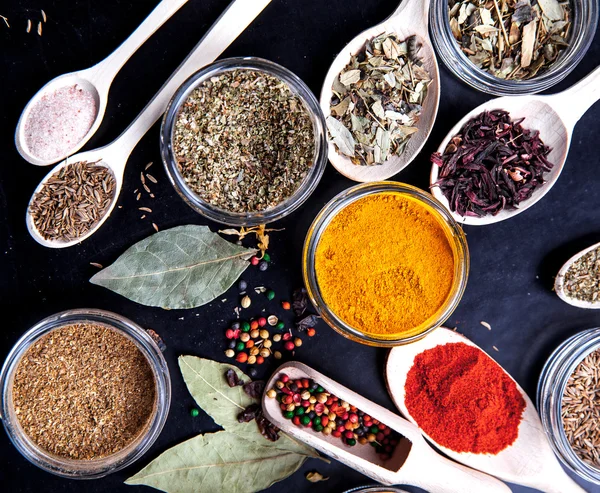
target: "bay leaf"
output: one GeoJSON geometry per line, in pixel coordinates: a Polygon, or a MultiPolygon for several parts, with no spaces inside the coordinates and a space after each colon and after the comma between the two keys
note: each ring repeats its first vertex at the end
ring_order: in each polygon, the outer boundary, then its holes
{"type": "Polygon", "coordinates": [[[350,70],[341,74],[340,77],[340,82],[346,87],[359,81],[361,73],[360,69],[353,69],[355,70],[350,70]]]}
{"type": "Polygon", "coordinates": [[[338,120],[332,116],[328,116],[326,120],[327,126],[334,143],[338,148],[340,152],[350,157],[355,157],[355,141],[350,131],[338,120]]]}
{"type": "MultiPolygon", "coordinates": [[[[269,443],[261,434],[255,422],[239,423],[237,416],[245,409],[251,405],[260,403],[260,399],[251,398],[240,386],[229,387],[224,374],[229,370],[235,371],[239,379],[248,382],[252,380],[235,366],[193,356],[180,356],[178,361],[181,372],[188,389],[198,406],[211,416],[216,423],[227,431],[238,434],[246,439],[257,442],[263,446],[263,442],[269,443]]],[[[318,458],[319,454],[312,448],[281,432],[281,438],[270,445],[284,452],[292,452],[309,457],[318,458]]]]}
{"type": "Polygon", "coordinates": [[[222,493],[254,493],[264,490],[276,482],[284,479],[298,470],[305,460],[306,456],[269,446],[269,442],[264,439],[266,446],[227,431],[197,436],[171,448],[159,456],[138,473],[126,480],[127,485],[147,485],[169,493],[195,493],[199,492],[222,493]]]}
{"type": "Polygon", "coordinates": [[[246,260],[257,251],[242,247],[225,240],[205,226],[187,225],[173,228],[159,232],[135,244],[123,253],[113,264],[94,275],[90,282],[110,289],[140,304],[171,309],[180,309],[193,308],[208,303],[229,289],[250,264],[246,260]]]}

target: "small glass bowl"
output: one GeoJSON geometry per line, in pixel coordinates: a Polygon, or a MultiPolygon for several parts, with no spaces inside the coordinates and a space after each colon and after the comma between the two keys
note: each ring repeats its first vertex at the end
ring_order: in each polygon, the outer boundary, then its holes
{"type": "Polygon", "coordinates": [[[572,21],[570,43],[568,47],[563,50],[556,61],[544,72],[530,79],[518,81],[502,79],[476,67],[462,51],[450,28],[448,10],[448,0],[434,0],[430,13],[430,34],[438,55],[448,69],[457,77],[479,91],[496,95],[508,95],[533,94],[550,88],[565,78],[577,65],[583,58],[591,44],[595,34],[598,21],[599,5],[597,0],[570,0],[572,7],[572,21]]]}
{"type": "Polygon", "coordinates": [[[270,61],[254,57],[226,59],[206,66],[187,79],[176,92],[168,106],[162,122],[160,141],[161,155],[169,179],[174,188],[188,205],[197,212],[216,222],[236,226],[251,226],[273,222],[287,216],[303,204],[316,188],[323,174],[327,161],[327,142],[324,117],[317,99],[303,81],[289,70],[270,61]],[[315,143],[315,153],[313,163],[304,180],[293,194],[275,207],[262,211],[242,213],[231,212],[217,207],[205,201],[188,187],[178,168],[172,146],[174,127],[181,108],[193,90],[205,81],[217,75],[234,70],[250,70],[262,72],[278,78],[286,83],[294,94],[300,98],[308,112],[313,124],[315,143]]]}
{"type": "Polygon", "coordinates": [[[410,343],[421,338],[441,325],[454,311],[461,299],[467,284],[469,268],[469,255],[466,237],[462,229],[447,210],[431,195],[418,188],[399,182],[383,181],[356,185],[340,193],[324,206],[312,223],[306,237],[303,250],[303,275],[309,298],[324,320],[335,330],[351,340],[372,346],[389,347],[410,343]],[[436,313],[413,331],[413,335],[408,335],[398,338],[394,335],[376,337],[371,334],[365,334],[346,323],[331,310],[323,298],[319,288],[315,265],[315,255],[321,236],[333,218],[343,209],[351,203],[366,196],[385,192],[401,193],[429,207],[430,211],[437,216],[445,230],[454,251],[455,263],[454,283],[448,299],[436,313]]]}
{"type": "Polygon", "coordinates": [[[564,341],[552,354],[547,361],[540,376],[537,391],[537,405],[543,428],[555,453],[565,466],[584,479],[596,484],[600,484],[600,469],[595,468],[580,459],[572,449],[563,427],[561,418],[562,408],[562,397],[569,378],[582,360],[590,353],[600,348],[600,328],[592,328],[577,334],[564,341]]]}
{"type": "Polygon", "coordinates": [[[170,375],[166,362],[159,348],[149,335],[135,323],[115,313],[96,309],[74,309],[55,314],[37,323],[26,332],[13,347],[4,364],[0,376],[0,385],[2,396],[0,415],[9,438],[18,451],[30,462],[44,470],[59,476],[75,479],[91,479],[103,477],[130,465],[138,459],[148,450],[158,437],[166,421],[170,405],[171,395],[170,375]],[[38,446],[29,438],[21,427],[13,408],[13,386],[15,374],[21,358],[28,349],[41,337],[55,329],[74,323],[83,322],[97,323],[111,328],[135,343],[138,348],[146,358],[153,372],[156,386],[156,396],[154,413],[144,432],[122,450],[116,453],[102,458],[90,460],[79,460],[68,459],[50,454],[38,446]]]}

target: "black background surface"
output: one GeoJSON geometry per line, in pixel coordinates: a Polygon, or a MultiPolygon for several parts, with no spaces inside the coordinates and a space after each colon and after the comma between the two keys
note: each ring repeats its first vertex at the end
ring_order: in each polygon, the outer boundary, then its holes
{"type": "MultiPolygon", "coordinates": [[[[153,9],[156,1],[3,0],[0,13],[10,18],[11,30],[0,24],[0,293],[0,356],[2,360],[23,332],[44,317],[69,308],[90,307],[112,310],[162,334],[169,350],[165,353],[171,372],[174,396],[166,428],[149,452],[135,465],[101,480],[83,482],[61,479],[37,469],[18,454],[2,430],[0,434],[0,491],[106,492],[151,490],[123,485],[123,481],[167,448],[199,433],[218,430],[204,412],[196,419],[188,414],[194,404],[182,381],[176,362],[177,355],[188,354],[225,360],[223,334],[238,298],[234,288],[211,304],[194,310],[169,311],[141,306],[87,281],[97,271],[89,262],[109,265],[129,246],[153,233],[152,221],[162,229],[185,224],[209,224],[181,201],[167,182],[158,152],[158,124],[147,133],[129,159],[119,206],[98,233],[81,245],[65,250],[49,250],[35,243],[26,232],[24,214],[33,189],[50,168],[35,167],[22,160],[15,150],[13,136],[18,117],[26,102],[42,85],[55,76],[94,65],[113,51],[153,9]],[[152,187],[157,197],[136,202],[132,191],[139,186],[139,173],[150,160],[155,162],[152,172],[160,182],[152,187]],[[49,15],[40,38],[35,32],[36,21],[41,19],[40,7],[49,15]],[[155,211],[142,221],[138,206],[149,206],[155,211]],[[28,17],[34,21],[31,34],[24,32],[28,17]]],[[[600,184],[598,152],[600,105],[596,105],[578,123],[567,163],[559,181],[540,204],[508,221],[482,228],[466,227],[471,255],[471,273],[464,299],[446,325],[457,328],[487,351],[534,397],[538,376],[546,358],[561,341],[580,330],[600,325],[600,312],[575,308],[561,302],[552,291],[553,277],[564,261],[581,249],[600,240],[597,188],[600,184]],[[480,320],[490,323],[492,332],[480,325],[480,320]]],[[[276,61],[299,75],[317,95],[328,67],[339,50],[356,34],[386,18],[396,7],[396,0],[275,0],[223,56],[254,55],[276,61]]],[[[85,149],[91,149],[111,142],[129,124],[228,4],[228,0],[191,0],[133,56],[114,81],[104,123],[85,149]]],[[[257,315],[263,307],[277,308],[301,282],[301,250],[306,230],[319,209],[336,194],[353,184],[329,166],[316,192],[301,209],[276,225],[286,231],[272,234],[272,267],[265,273],[251,267],[243,277],[252,285],[270,285],[278,294],[271,306],[257,295],[250,311],[257,315]]],[[[325,326],[297,352],[297,358],[390,409],[395,409],[384,388],[383,369],[386,350],[366,347],[345,339],[325,326]]],[[[424,188],[428,187],[429,155],[452,126],[465,113],[490,97],[465,86],[441,66],[441,100],[436,125],[422,154],[395,179],[424,188]]],[[[270,488],[271,492],[336,492],[371,481],[343,465],[309,461],[296,475],[270,488]],[[313,486],[303,478],[304,472],[316,468],[331,480],[313,486]]],[[[556,90],[566,88],[590,72],[600,62],[600,42],[597,38],[581,64],[556,90]]],[[[600,492],[600,487],[582,483],[586,490],[600,492]]],[[[532,491],[514,485],[514,492],[532,491]]],[[[274,362],[262,372],[274,369],[274,362]]]]}

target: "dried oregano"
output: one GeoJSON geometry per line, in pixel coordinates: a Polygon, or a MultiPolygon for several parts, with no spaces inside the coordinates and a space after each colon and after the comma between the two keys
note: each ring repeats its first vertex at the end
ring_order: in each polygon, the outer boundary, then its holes
{"type": "Polygon", "coordinates": [[[217,207],[233,212],[247,212],[262,211],[276,206],[292,195],[303,181],[314,161],[315,141],[311,118],[302,100],[294,94],[288,85],[278,78],[258,70],[241,69],[224,72],[201,83],[190,95],[182,107],[175,123],[173,146],[179,169],[188,186],[204,200],[217,207]]]}
{"type": "Polygon", "coordinates": [[[417,124],[431,79],[429,74],[422,66],[417,54],[420,48],[414,36],[401,41],[394,34],[383,34],[366,42],[363,49],[351,58],[350,62],[334,80],[331,104],[331,115],[326,119],[329,133],[338,152],[347,156],[357,165],[371,165],[382,164],[392,155],[398,155],[402,153],[412,135],[418,131],[417,124]]]}

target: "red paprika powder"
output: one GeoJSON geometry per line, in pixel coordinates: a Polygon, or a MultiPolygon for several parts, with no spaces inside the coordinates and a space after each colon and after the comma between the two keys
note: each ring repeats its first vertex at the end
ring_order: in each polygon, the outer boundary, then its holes
{"type": "Polygon", "coordinates": [[[462,343],[449,343],[426,350],[417,356],[407,376],[405,387],[405,403],[410,414],[422,429],[439,444],[456,452],[487,453],[496,454],[512,444],[518,436],[518,429],[526,403],[513,380],[487,354],[475,347],[462,343]]]}

